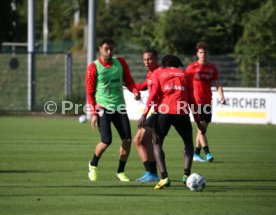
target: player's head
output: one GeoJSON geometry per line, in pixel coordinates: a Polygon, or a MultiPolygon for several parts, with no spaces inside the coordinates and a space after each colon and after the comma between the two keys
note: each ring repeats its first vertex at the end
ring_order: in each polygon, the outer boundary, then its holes
{"type": "Polygon", "coordinates": [[[184,67],[181,61],[177,56],[173,55],[167,55],[163,57],[162,62],[162,67],[166,68],[167,67],[174,67],[178,68],[180,67],[184,67]]]}
{"type": "Polygon", "coordinates": [[[144,64],[148,71],[152,71],[158,67],[158,55],[156,51],[152,49],[147,49],[149,50],[144,51],[143,56],[143,60],[144,64]]]}
{"type": "Polygon", "coordinates": [[[197,55],[199,63],[203,64],[207,62],[208,50],[208,46],[205,42],[201,41],[197,43],[196,47],[197,51],[197,55]]]}
{"type": "Polygon", "coordinates": [[[114,45],[115,47],[115,43],[112,39],[108,38],[104,38],[100,43],[99,48],[99,52],[100,50],[101,57],[104,61],[108,62],[112,60],[114,45]]]}
{"type": "Polygon", "coordinates": [[[206,43],[203,41],[199,41],[196,46],[197,51],[200,49],[202,49],[206,51],[208,51],[208,47],[207,43],[206,43]]]}

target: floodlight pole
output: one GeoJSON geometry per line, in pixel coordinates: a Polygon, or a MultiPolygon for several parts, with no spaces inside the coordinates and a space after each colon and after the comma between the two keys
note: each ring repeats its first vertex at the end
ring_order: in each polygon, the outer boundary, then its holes
{"type": "Polygon", "coordinates": [[[28,0],[28,96],[27,94],[28,102],[28,108],[29,112],[34,110],[35,100],[35,33],[34,35],[35,24],[34,20],[35,14],[35,9],[34,11],[35,5],[34,0],[28,0]]]}
{"type": "Polygon", "coordinates": [[[43,18],[44,16],[43,21],[43,50],[44,54],[47,54],[48,42],[48,0],[44,0],[43,13],[43,18]]]}
{"type": "Polygon", "coordinates": [[[95,51],[96,49],[95,45],[96,35],[96,4],[97,0],[89,0],[88,3],[88,34],[87,39],[88,37],[87,60],[87,65],[89,65],[96,57],[95,51]]]}
{"type": "MultiPolygon", "coordinates": [[[[96,49],[95,45],[96,37],[96,4],[97,0],[88,0],[88,23],[87,48],[87,65],[89,65],[92,61],[96,59],[96,49]]],[[[86,112],[86,116],[89,120],[91,117],[91,115],[89,111],[86,112]]]]}
{"type": "Polygon", "coordinates": [[[260,62],[259,57],[257,57],[256,66],[256,88],[259,88],[260,86],[260,62]]]}

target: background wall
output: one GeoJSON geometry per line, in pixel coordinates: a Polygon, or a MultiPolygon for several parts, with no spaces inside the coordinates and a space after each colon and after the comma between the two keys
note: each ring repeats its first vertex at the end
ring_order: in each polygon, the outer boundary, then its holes
{"type": "MultiPolygon", "coordinates": [[[[213,88],[213,113],[212,122],[223,123],[234,123],[257,124],[276,124],[276,115],[273,110],[276,110],[276,89],[265,89],[243,88],[224,88],[224,92],[227,103],[226,105],[221,105],[219,101],[219,97],[217,92],[213,88]]],[[[141,115],[147,99],[148,94],[146,90],[142,92],[142,97],[141,101],[134,101],[132,92],[131,94],[127,89],[124,90],[127,105],[127,109],[130,119],[134,120],[138,120],[141,115]]],[[[193,119],[192,115],[191,117],[192,121],[193,119]]]]}

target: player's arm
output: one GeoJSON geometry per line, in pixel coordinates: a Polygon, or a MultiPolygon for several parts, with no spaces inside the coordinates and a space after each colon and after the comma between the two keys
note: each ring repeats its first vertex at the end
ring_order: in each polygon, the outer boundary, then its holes
{"type": "Polygon", "coordinates": [[[96,67],[94,63],[91,63],[88,67],[86,71],[86,75],[85,79],[86,83],[86,90],[87,104],[89,105],[89,109],[91,113],[92,117],[91,122],[91,127],[93,131],[95,127],[97,122],[96,107],[95,97],[96,81],[96,71],[97,73],[96,67]]]}
{"type": "Polygon", "coordinates": [[[188,65],[185,71],[185,73],[192,77],[193,74],[191,73],[193,73],[192,66],[190,65],[188,65]]]}
{"type": "Polygon", "coordinates": [[[221,84],[220,84],[218,80],[214,81],[214,82],[219,95],[221,104],[226,104],[226,100],[225,100],[223,88],[221,84]]]}
{"type": "Polygon", "coordinates": [[[186,76],[187,85],[188,99],[189,106],[191,111],[192,111],[195,122],[198,123],[200,122],[200,118],[198,114],[198,106],[195,101],[193,89],[193,83],[191,78],[189,77],[191,76],[186,76]]]}
{"type": "Polygon", "coordinates": [[[226,100],[225,100],[223,88],[219,81],[219,77],[217,68],[214,65],[214,83],[219,95],[221,104],[226,104],[226,100]]]}
{"type": "Polygon", "coordinates": [[[202,123],[200,120],[200,118],[198,112],[198,105],[196,104],[193,89],[193,82],[190,76],[188,74],[186,77],[187,83],[187,87],[189,103],[190,108],[193,114],[194,120],[196,122],[197,126],[201,131],[204,134],[206,132],[206,128],[202,123]]]}
{"type": "Polygon", "coordinates": [[[147,115],[151,107],[152,106],[154,105],[154,101],[156,101],[157,96],[158,98],[159,88],[160,88],[158,79],[156,74],[154,73],[152,76],[152,89],[147,99],[146,105],[143,112],[144,115],[147,115]]]}
{"type": "Polygon", "coordinates": [[[147,79],[143,82],[139,82],[135,83],[137,90],[142,91],[147,90],[148,89],[147,84],[147,79]]]}
{"type": "Polygon", "coordinates": [[[134,81],[131,75],[130,70],[126,62],[123,58],[118,57],[118,59],[120,62],[123,68],[123,77],[124,85],[127,87],[129,91],[133,93],[134,95],[135,100],[140,100],[140,93],[138,89],[137,89],[134,81]]]}
{"type": "Polygon", "coordinates": [[[151,107],[151,106],[156,105],[154,102],[158,96],[159,90],[159,83],[156,74],[153,74],[152,77],[152,89],[147,99],[147,100],[143,113],[138,122],[138,128],[139,128],[143,127],[146,117],[151,107]]]}

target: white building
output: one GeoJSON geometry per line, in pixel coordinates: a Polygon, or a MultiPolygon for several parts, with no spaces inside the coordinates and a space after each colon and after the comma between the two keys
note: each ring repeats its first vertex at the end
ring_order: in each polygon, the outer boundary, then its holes
{"type": "Polygon", "coordinates": [[[155,12],[162,12],[167,10],[171,7],[172,3],[172,0],[155,0],[155,12]]]}

